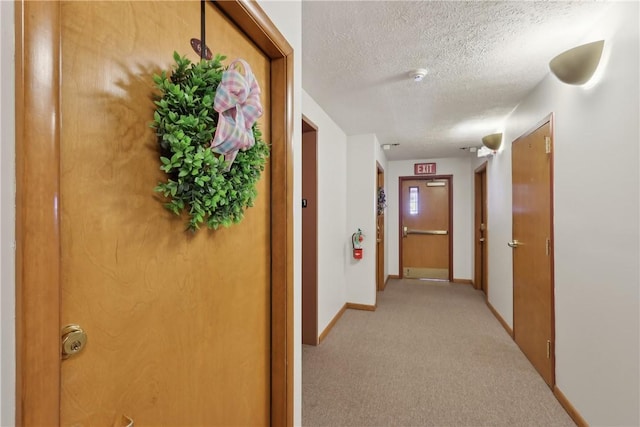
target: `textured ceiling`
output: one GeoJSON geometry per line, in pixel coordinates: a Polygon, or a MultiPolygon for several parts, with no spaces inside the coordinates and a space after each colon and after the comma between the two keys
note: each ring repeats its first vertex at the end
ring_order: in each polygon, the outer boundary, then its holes
{"type": "Polygon", "coordinates": [[[470,155],[460,147],[479,146],[481,137],[499,130],[505,118],[526,94],[548,74],[548,61],[559,53],[580,43],[590,27],[611,4],[607,2],[570,2],[526,1],[491,2],[479,1],[302,1],[302,85],[305,90],[348,135],[375,133],[381,144],[398,142],[400,146],[386,152],[389,160],[445,157],[470,155]],[[410,71],[425,67],[429,72],[422,82],[414,83],[410,71]]]}

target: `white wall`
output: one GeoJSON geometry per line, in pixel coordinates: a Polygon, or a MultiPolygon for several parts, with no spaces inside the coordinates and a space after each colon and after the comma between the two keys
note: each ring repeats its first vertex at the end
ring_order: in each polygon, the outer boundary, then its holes
{"type": "Polygon", "coordinates": [[[414,176],[414,163],[435,162],[437,175],[453,175],[453,279],[471,280],[473,276],[472,256],[473,252],[473,173],[471,157],[459,158],[426,159],[402,161],[389,161],[386,176],[388,190],[387,195],[387,212],[389,227],[387,228],[388,256],[387,260],[389,274],[396,275],[400,274],[399,257],[399,196],[398,192],[399,177],[408,176],[414,176]]]}
{"type": "Polygon", "coordinates": [[[293,288],[294,308],[294,358],[293,362],[294,378],[294,425],[301,425],[302,358],[301,329],[301,261],[302,257],[301,238],[301,229],[302,219],[301,204],[296,202],[302,199],[301,149],[302,133],[301,126],[302,114],[301,110],[302,100],[302,72],[301,61],[302,39],[302,15],[300,0],[278,1],[258,0],[261,7],[294,49],[293,104],[293,164],[294,174],[293,191],[294,265],[294,283],[293,288]]]}
{"type": "Polygon", "coordinates": [[[376,160],[379,143],[375,134],[361,135],[349,136],[347,147],[347,235],[346,243],[347,253],[346,257],[347,263],[347,297],[349,302],[359,304],[376,305],[376,212],[377,190],[377,171],[376,160]],[[360,228],[365,236],[362,246],[363,250],[363,259],[355,260],[352,255],[351,235],[360,228]]]}
{"type": "Polygon", "coordinates": [[[15,95],[14,70],[15,59],[14,36],[14,2],[0,1],[0,147],[0,195],[2,202],[0,212],[0,367],[0,425],[9,426],[14,424],[15,416],[15,252],[14,248],[15,232],[15,111],[14,104],[15,95]]]}
{"type": "Polygon", "coordinates": [[[376,241],[377,161],[386,171],[389,166],[375,134],[348,136],[303,89],[302,112],[318,129],[318,308],[318,332],[322,332],[346,302],[368,305],[376,305],[376,259],[375,255],[376,241]],[[351,246],[351,236],[359,227],[365,235],[363,260],[353,260],[351,246]]]}
{"type": "MultiPolygon", "coordinates": [[[[487,225],[488,245],[488,299],[492,306],[498,311],[505,322],[513,329],[513,251],[506,243],[512,240],[512,197],[511,174],[511,155],[510,146],[513,138],[504,132],[501,150],[494,156],[488,159],[487,172],[487,211],[488,221],[487,225]]],[[[487,159],[478,159],[479,165],[487,159]]]]}
{"type": "Polygon", "coordinates": [[[318,333],[321,334],[330,322],[342,308],[347,300],[347,294],[345,274],[347,249],[345,245],[349,235],[346,228],[347,204],[346,176],[347,164],[347,136],[303,89],[302,94],[302,113],[317,127],[318,199],[318,333]]]}
{"type": "Polygon", "coordinates": [[[503,151],[490,161],[488,168],[489,220],[490,239],[489,254],[489,300],[509,324],[512,320],[512,256],[505,243],[511,239],[511,142],[528,130],[551,112],[555,113],[554,180],[556,362],[556,385],[590,425],[640,425],[640,313],[639,182],[640,105],[639,84],[639,3],[614,3],[606,17],[582,41],[606,40],[601,79],[594,87],[565,86],[550,74],[525,98],[507,120],[503,151]]]}

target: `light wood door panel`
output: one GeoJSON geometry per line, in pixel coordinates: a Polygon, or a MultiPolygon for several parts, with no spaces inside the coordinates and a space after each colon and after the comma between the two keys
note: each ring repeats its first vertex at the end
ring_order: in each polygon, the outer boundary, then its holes
{"type": "MultiPolygon", "coordinates": [[[[156,23],[162,24],[152,9],[147,16],[153,27],[152,32],[136,18],[135,28],[128,27],[132,21],[130,4],[118,3],[124,8],[118,16],[119,25],[114,25],[111,19],[107,19],[116,36],[126,34],[129,42],[111,40],[98,28],[105,50],[112,51],[114,42],[123,49],[121,66],[129,78],[116,81],[118,89],[111,93],[95,89],[108,81],[99,69],[94,78],[87,78],[88,85],[76,90],[82,98],[92,91],[99,94],[94,101],[104,104],[105,115],[63,118],[61,102],[62,85],[75,85],[75,80],[62,75],[62,8],[60,2],[36,2],[18,1],[16,5],[16,168],[17,181],[16,220],[16,337],[17,361],[16,396],[20,403],[16,409],[16,424],[27,426],[60,425],[60,403],[61,387],[60,335],[61,317],[60,305],[64,289],[61,271],[71,252],[61,248],[61,240],[70,241],[73,245],[91,249],[87,262],[101,261],[98,247],[79,238],[61,237],[64,196],[60,190],[65,164],[61,158],[62,128],[76,125],[73,121],[87,121],[89,129],[105,128],[103,121],[114,122],[112,115],[121,117],[124,125],[117,124],[110,130],[115,138],[108,139],[114,150],[129,150],[132,156],[142,160],[144,156],[136,156],[142,148],[130,147],[136,144],[156,153],[156,147],[145,142],[149,120],[141,127],[131,125],[129,114],[139,114],[138,104],[150,103],[151,84],[149,78],[152,70],[167,67],[171,62],[170,54],[149,58],[143,50],[134,53],[137,59],[131,59],[138,42],[166,43],[164,34],[154,34],[156,23]],[[136,79],[142,85],[147,85],[149,90],[142,89],[135,83],[136,79]],[[116,98],[116,91],[121,100],[117,102],[107,102],[116,98]]],[[[292,363],[288,363],[293,354],[292,293],[292,232],[291,221],[292,203],[291,184],[293,175],[291,161],[291,91],[293,75],[293,50],[256,3],[239,0],[215,4],[231,19],[267,54],[271,61],[268,99],[265,103],[270,110],[270,118],[264,121],[270,128],[272,148],[271,171],[265,178],[270,181],[271,219],[269,268],[271,276],[270,302],[271,314],[267,322],[271,325],[270,348],[270,388],[271,424],[276,425],[293,425],[292,363]]],[[[141,247],[154,239],[163,244],[160,232],[146,228],[146,219],[134,214],[146,206],[147,200],[140,196],[147,184],[139,181],[126,183],[132,188],[123,188],[117,196],[107,187],[104,197],[111,197],[114,203],[128,204],[129,218],[141,222],[137,228],[108,218],[112,214],[123,215],[125,208],[114,209],[106,203],[89,207],[88,213],[96,222],[85,221],[81,226],[95,230],[87,234],[94,238],[111,224],[127,227],[134,233],[124,241],[119,234],[115,253],[110,254],[117,259],[131,254],[128,244],[133,241],[141,247]],[[104,216],[92,214],[90,209],[103,209],[104,216]]],[[[259,413],[261,409],[252,404],[244,404],[248,396],[244,388],[238,393],[237,381],[243,381],[242,377],[229,379],[235,373],[226,371],[212,387],[216,388],[214,398],[222,394],[218,389],[223,389],[231,395],[225,402],[238,398],[239,404],[231,404],[221,418],[208,420],[206,425],[229,424],[234,417],[238,423],[251,422],[259,417],[244,414],[248,408],[259,413]],[[227,391],[227,384],[233,384],[227,391]]],[[[117,298],[124,306],[108,302],[91,303],[95,309],[110,308],[113,321],[122,323],[128,309],[129,297],[135,294],[132,268],[123,267],[122,273],[118,268],[103,268],[104,275],[119,280],[120,288],[108,293],[110,298],[117,298]]],[[[183,311],[187,314],[198,305],[194,298],[187,297],[198,290],[191,286],[198,274],[187,270],[177,285],[186,296],[180,295],[175,304],[181,308],[173,320],[163,313],[154,314],[158,320],[149,334],[159,331],[167,324],[178,324],[183,311]]],[[[134,285],[143,285],[155,299],[133,307],[130,327],[135,329],[137,320],[147,311],[153,311],[154,304],[163,298],[156,294],[175,287],[161,278],[158,282],[148,280],[134,285]]],[[[118,378],[107,373],[103,379],[87,388],[87,393],[95,395],[116,395],[110,390],[123,386],[115,382],[118,378]]],[[[222,363],[208,355],[201,356],[201,348],[187,330],[178,341],[164,345],[190,346],[196,363],[202,356],[211,364],[222,363]]],[[[147,263],[152,267],[169,263],[180,264],[190,260],[192,255],[177,248],[170,257],[157,256],[157,261],[147,263]]],[[[78,185],[82,186],[86,179],[119,181],[117,177],[108,178],[110,173],[116,175],[122,172],[117,166],[109,170],[105,161],[101,169],[96,169],[90,178],[82,177],[78,185]]],[[[167,391],[167,382],[151,381],[147,387],[155,392],[148,394],[148,401],[138,406],[144,408],[161,400],[154,393],[167,391]]],[[[182,24],[192,12],[186,12],[191,2],[180,2],[180,8],[172,7],[172,24],[182,24]]],[[[189,414],[170,401],[167,408],[183,413],[178,425],[192,424],[201,414],[189,414]]],[[[127,342],[128,352],[119,354],[123,365],[145,349],[127,342]]],[[[134,372],[138,379],[161,359],[156,353],[134,372]]],[[[109,410],[110,402],[101,402],[100,407],[92,411],[101,414],[113,411],[115,420],[121,423],[120,408],[109,410]]],[[[226,339],[234,332],[221,330],[218,348],[236,344],[226,339]]],[[[77,44],[83,49],[91,43],[93,26],[86,25],[86,39],[77,44]]],[[[212,327],[210,319],[199,317],[193,327],[212,327]]],[[[166,217],[177,225],[179,233],[185,225],[180,219],[166,217]]],[[[225,241],[220,237],[212,236],[206,247],[225,241]]],[[[96,333],[89,331],[88,351],[95,342],[96,333]]],[[[251,320],[255,317],[250,303],[244,317],[251,320]]],[[[212,281],[227,277],[223,271],[207,279],[212,281]]],[[[89,306],[87,301],[77,299],[72,302],[78,307],[89,306]]],[[[136,398],[137,393],[127,390],[127,395],[119,401],[136,398]]],[[[167,10],[164,4],[148,2],[148,6],[167,10]]],[[[180,244],[189,238],[181,233],[182,238],[170,238],[180,244]]],[[[115,155],[110,161],[126,162],[123,156],[115,155]]],[[[187,370],[191,360],[184,358],[181,368],[187,370]]],[[[136,164],[143,176],[148,165],[136,164]]],[[[212,250],[208,263],[215,262],[216,250],[212,250]]],[[[230,301],[240,309],[245,307],[241,301],[230,301]]],[[[199,37],[199,25],[189,37],[199,37]]],[[[155,185],[157,177],[149,178],[151,186],[155,185]]],[[[223,266],[230,269],[236,268],[238,263],[223,266]]],[[[162,408],[155,417],[167,415],[162,408]]],[[[165,31],[173,37],[175,27],[165,31]]],[[[117,61],[105,56],[105,66],[109,67],[108,60],[117,61]]],[[[209,40],[214,52],[221,51],[209,40]]],[[[92,49],[103,49],[95,41],[92,49]]],[[[65,372],[71,379],[75,380],[73,372],[65,372]]],[[[212,313],[220,307],[207,307],[212,313]]],[[[242,365],[243,369],[252,370],[252,366],[242,365]]],[[[154,425],[169,423],[164,419],[154,425]]],[[[145,197],[154,198],[150,190],[145,197]]],[[[69,248],[79,254],[83,250],[69,248]]],[[[69,24],[78,25],[72,18],[69,24]]],[[[240,268],[247,268],[244,260],[240,268]]],[[[104,418],[96,419],[95,426],[104,418]]],[[[188,355],[190,351],[185,350],[181,354],[188,355]]],[[[94,138],[95,131],[87,134],[94,138]]],[[[172,49],[180,50],[175,43],[172,49]]],[[[125,173],[135,176],[130,170],[125,173]]]]}
{"type": "MultiPolygon", "coordinates": [[[[377,291],[383,291],[386,285],[386,278],[384,273],[385,257],[385,253],[384,249],[385,245],[385,219],[384,208],[381,214],[376,211],[376,275],[377,291]]],[[[385,182],[384,171],[379,163],[377,165],[377,187],[378,189],[382,188],[384,191],[385,182]]]]}
{"type": "MultiPolygon", "coordinates": [[[[440,230],[449,232],[449,182],[445,180],[438,180],[445,186],[427,186],[428,180],[402,180],[402,226],[412,230],[440,230]],[[410,188],[417,188],[417,212],[412,213],[410,207],[410,188]]],[[[409,233],[406,237],[402,237],[402,265],[404,277],[444,279],[449,278],[449,235],[433,235],[413,234],[409,233]]]]}
{"type": "Polygon", "coordinates": [[[487,205],[487,187],[486,164],[485,163],[475,171],[474,180],[475,193],[474,196],[474,226],[475,230],[474,235],[474,287],[481,290],[488,296],[488,228],[487,205]]]}
{"type": "Polygon", "coordinates": [[[552,217],[552,195],[551,190],[552,156],[547,153],[545,138],[551,138],[551,124],[548,122],[530,134],[520,138],[513,143],[512,150],[513,210],[513,239],[520,243],[513,250],[514,322],[514,339],[550,387],[554,384],[553,331],[553,284],[552,217]]]}
{"type": "MultiPolygon", "coordinates": [[[[213,232],[204,229],[193,235],[184,231],[185,220],[166,211],[152,189],[161,178],[154,131],[148,127],[154,113],[152,75],[171,66],[173,50],[199,60],[188,43],[192,37],[200,38],[200,2],[66,2],[61,5],[62,39],[61,211],[62,285],[61,325],[78,322],[88,334],[88,344],[81,354],[62,362],[62,425],[110,425],[124,413],[141,425],[269,425],[270,355],[270,172],[268,167],[258,185],[258,199],[240,224],[213,232]]],[[[248,60],[261,86],[265,115],[258,121],[267,142],[270,138],[270,61],[214,7],[207,3],[207,43],[214,52],[248,60]]]]}
{"type": "Polygon", "coordinates": [[[318,208],[317,185],[317,130],[303,120],[302,149],[302,196],[307,202],[302,211],[302,344],[317,345],[319,337],[318,330],[318,259],[317,212],[318,208]]]}

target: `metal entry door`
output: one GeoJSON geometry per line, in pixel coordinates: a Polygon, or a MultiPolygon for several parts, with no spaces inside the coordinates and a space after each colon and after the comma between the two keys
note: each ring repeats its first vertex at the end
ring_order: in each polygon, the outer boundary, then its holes
{"type": "Polygon", "coordinates": [[[428,179],[403,180],[402,185],[401,213],[402,267],[403,278],[412,278],[450,280],[450,206],[449,197],[450,185],[448,179],[428,179]]]}

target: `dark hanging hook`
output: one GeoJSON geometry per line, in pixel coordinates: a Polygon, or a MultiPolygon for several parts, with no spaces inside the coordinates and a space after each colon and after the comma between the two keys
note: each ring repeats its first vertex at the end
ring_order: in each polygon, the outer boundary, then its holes
{"type": "Polygon", "coordinates": [[[201,0],[200,4],[201,6],[201,49],[200,56],[202,60],[206,57],[206,53],[205,53],[207,48],[206,43],[206,32],[205,5],[205,1],[207,0],[201,0]]]}
{"type": "Polygon", "coordinates": [[[201,36],[200,40],[193,38],[190,41],[192,47],[197,54],[199,54],[200,58],[210,60],[212,59],[212,53],[206,44],[206,23],[205,14],[206,0],[201,0],[200,4],[201,6],[201,20],[200,24],[201,28],[201,36]]]}

